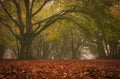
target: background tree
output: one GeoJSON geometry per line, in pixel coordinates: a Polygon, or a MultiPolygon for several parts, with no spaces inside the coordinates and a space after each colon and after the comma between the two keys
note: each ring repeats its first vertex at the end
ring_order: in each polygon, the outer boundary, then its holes
{"type": "Polygon", "coordinates": [[[117,29],[119,29],[119,21],[114,18],[113,17],[114,13],[115,14],[117,13],[116,17],[117,16],[119,16],[119,10],[117,9],[117,12],[115,13],[116,9],[115,11],[115,6],[117,6],[118,9],[119,8],[119,5],[120,1],[118,0],[83,0],[79,1],[79,2],[83,1],[82,2],[83,6],[82,6],[78,4],[77,5],[77,0],[76,2],[74,1],[75,2],[74,9],[80,9],[87,15],[92,17],[90,18],[93,18],[96,24],[97,29],[94,35],[95,35],[95,37],[97,38],[90,41],[96,43],[97,47],[97,50],[99,58],[108,58],[106,57],[115,58],[120,58],[116,56],[120,56],[119,51],[118,53],[119,49],[119,35],[118,35],[119,33],[117,29]],[[114,11],[113,11],[113,7],[114,7],[114,11]],[[113,12],[112,14],[111,11],[113,12]],[[112,8],[112,10],[110,9],[112,8]]]}

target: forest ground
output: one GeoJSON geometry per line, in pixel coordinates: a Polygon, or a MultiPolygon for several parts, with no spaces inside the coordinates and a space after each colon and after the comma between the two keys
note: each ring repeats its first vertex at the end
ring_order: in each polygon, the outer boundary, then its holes
{"type": "Polygon", "coordinates": [[[120,79],[120,60],[0,60],[0,79],[120,79]]]}

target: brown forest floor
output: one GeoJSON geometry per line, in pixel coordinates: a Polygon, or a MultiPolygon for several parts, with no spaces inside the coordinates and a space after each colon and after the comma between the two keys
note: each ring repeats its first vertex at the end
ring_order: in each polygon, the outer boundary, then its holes
{"type": "Polygon", "coordinates": [[[120,60],[0,60],[0,79],[120,79],[120,60]]]}

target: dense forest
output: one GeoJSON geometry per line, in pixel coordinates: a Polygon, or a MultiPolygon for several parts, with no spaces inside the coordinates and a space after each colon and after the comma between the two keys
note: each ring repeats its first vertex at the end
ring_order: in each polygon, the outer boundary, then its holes
{"type": "Polygon", "coordinates": [[[120,0],[0,0],[0,59],[2,59],[7,49],[10,49],[14,54],[13,56],[17,58],[18,59],[80,59],[84,58],[84,56],[103,59],[120,59],[120,0]]]}

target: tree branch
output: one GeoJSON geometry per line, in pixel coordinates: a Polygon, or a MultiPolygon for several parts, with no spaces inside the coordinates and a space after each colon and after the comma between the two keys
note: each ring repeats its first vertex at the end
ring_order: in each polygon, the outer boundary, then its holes
{"type": "Polygon", "coordinates": [[[91,32],[89,30],[84,27],[84,24],[80,24],[71,18],[67,17],[61,17],[58,19],[64,19],[72,22],[79,26],[82,26],[80,28],[83,30],[85,35],[88,36],[89,40],[94,43],[96,43],[96,41],[92,40],[90,36],[87,34],[91,34],[91,32]]]}
{"type": "Polygon", "coordinates": [[[71,13],[71,12],[81,12],[80,10],[63,10],[51,16],[33,24],[33,25],[36,25],[39,24],[38,27],[34,30],[34,34],[37,30],[39,30],[35,35],[38,35],[41,32],[46,29],[46,28],[55,22],[62,16],[68,13],[71,13]],[[40,29],[40,25],[41,25],[41,23],[43,23],[44,21],[47,21],[44,26],[40,29]],[[39,29],[40,29],[40,30],[39,29]]]}
{"type": "MultiPolygon", "coordinates": [[[[4,11],[13,22],[14,24],[15,22],[15,25],[19,28],[21,33],[23,34],[21,27],[13,17],[8,11],[5,7],[1,1],[2,0],[0,0],[0,4],[4,11]]],[[[9,26],[8,24],[7,26],[9,26]]],[[[6,20],[6,22],[7,22],[7,21],[6,20]]]]}
{"type": "Polygon", "coordinates": [[[81,10],[69,10],[69,9],[68,10],[63,10],[51,16],[42,20],[41,21],[37,22],[32,25],[36,25],[39,24],[38,27],[33,31],[35,33],[36,36],[37,35],[44,30],[49,26],[58,20],[62,16],[68,13],[72,13],[72,12],[81,12],[81,10]],[[43,23],[44,21],[47,21],[43,27],[40,29],[40,25],[41,25],[41,23],[43,23]],[[37,30],[39,30],[38,32],[37,30]],[[40,30],[39,30],[40,29],[40,30]],[[37,32],[36,31],[37,31],[37,32]],[[35,32],[36,32],[36,33],[35,32]]]}
{"type": "MultiPolygon", "coordinates": [[[[37,32],[35,34],[36,36],[41,32],[47,28],[58,20],[58,18],[56,18],[48,20],[44,26],[37,32]]],[[[36,30],[38,30],[37,28],[36,30]]]]}
{"type": "Polygon", "coordinates": [[[0,0],[0,4],[4,11],[10,18],[17,26],[19,26],[16,20],[14,19],[13,18],[11,14],[9,13],[1,1],[2,0],[0,0]]]}
{"type": "Polygon", "coordinates": [[[41,24],[43,22],[49,19],[50,18],[56,17],[56,16],[60,14],[65,15],[65,14],[75,12],[75,13],[78,12],[83,12],[80,10],[71,10],[67,9],[69,10],[63,10],[49,17],[35,23],[32,24],[34,25],[41,24]]]}
{"type": "Polygon", "coordinates": [[[38,22],[33,24],[33,25],[37,25],[38,24],[38,27],[33,31],[36,32],[40,28],[41,23],[43,23],[44,21],[47,21],[46,23],[52,19],[60,15],[63,12],[57,13],[53,15],[38,22]],[[47,20],[49,20],[47,21],[47,20]]]}
{"type": "Polygon", "coordinates": [[[11,31],[12,35],[16,37],[16,36],[14,32],[7,22],[8,21],[6,21],[2,18],[0,16],[0,22],[4,25],[11,31]]]}
{"type": "Polygon", "coordinates": [[[37,35],[44,30],[49,26],[55,22],[59,19],[59,17],[63,16],[65,14],[64,11],[61,11],[60,13],[56,13],[56,14],[54,14],[53,16],[51,16],[39,22],[39,24],[38,27],[34,30],[34,34],[37,30],[39,30],[36,34],[37,35]],[[40,25],[41,25],[40,23],[42,23],[43,21],[47,20],[47,22],[45,23],[45,25],[40,29],[40,25]],[[40,29],[40,30],[39,30],[40,29]]]}
{"type": "Polygon", "coordinates": [[[31,13],[32,11],[35,0],[32,0],[31,7],[31,13]]]}
{"type": "Polygon", "coordinates": [[[32,24],[35,25],[43,23],[43,22],[55,17],[61,14],[65,14],[66,13],[64,9],[63,11],[57,13],[51,16],[49,16],[49,17],[42,20],[35,23],[32,24]]]}
{"type": "Polygon", "coordinates": [[[26,11],[26,31],[27,33],[31,33],[33,31],[32,26],[32,16],[30,8],[30,0],[24,0],[25,7],[26,11]]]}
{"type": "Polygon", "coordinates": [[[13,2],[15,5],[17,9],[17,14],[19,22],[20,27],[19,27],[22,33],[23,33],[25,25],[24,27],[24,25],[22,21],[22,17],[20,5],[16,0],[13,0],[13,2]]]}
{"type": "Polygon", "coordinates": [[[32,18],[33,17],[42,10],[42,9],[46,4],[46,3],[50,1],[51,0],[44,0],[44,1],[40,7],[39,6],[38,10],[37,10],[32,14],[32,18]]]}

